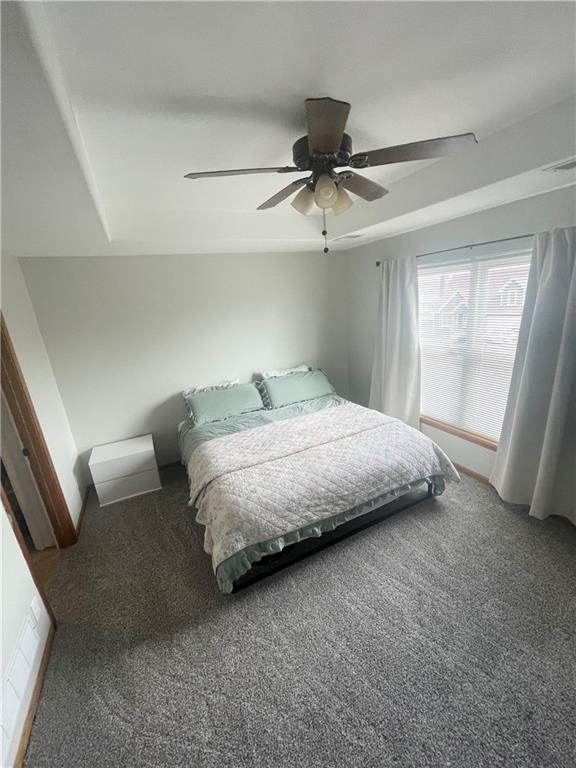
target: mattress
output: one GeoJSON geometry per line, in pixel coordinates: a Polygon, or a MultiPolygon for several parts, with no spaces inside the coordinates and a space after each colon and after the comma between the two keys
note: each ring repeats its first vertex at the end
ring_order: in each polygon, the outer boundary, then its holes
{"type": "MultiPolygon", "coordinates": [[[[430,483],[435,494],[442,493],[446,482],[459,481],[458,474],[444,452],[425,435],[397,420],[375,411],[342,400],[337,407],[319,407],[301,414],[273,418],[262,424],[252,420],[258,414],[248,414],[246,423],[255,424],[238,430],[233,424],[212,425],[209,436],[193,428],[180,436],[190,483],[190,504],[197,509],[196,520],[205,526],[204,547],[211,557],[219,588],[226,593],[232,591],[235,580],[248,571],[254,562],[269,554],[281,551],[287,545],[334,528],[425,483],[430,483]]],[[[260,418],[269,418],[273,411],[269,411],[260,418]]]]}

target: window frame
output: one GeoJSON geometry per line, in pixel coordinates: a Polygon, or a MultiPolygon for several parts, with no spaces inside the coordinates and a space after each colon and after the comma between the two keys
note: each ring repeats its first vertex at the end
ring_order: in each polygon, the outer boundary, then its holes
{"type": "Polygon", "coordinates": [[[420,423],[453,435],[472,443],[479,445],[489,450],[496,451],[498,447],[498,442],[469,431],[464,430],[437,419],[421,415],[420,418],[420,423]]]}

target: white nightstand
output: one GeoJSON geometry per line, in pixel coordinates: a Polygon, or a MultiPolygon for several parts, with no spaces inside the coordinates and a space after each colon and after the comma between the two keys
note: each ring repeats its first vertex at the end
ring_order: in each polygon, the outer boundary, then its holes
{"type": "Polygon", "coordinates": [[[90,454],[89,465],[94,483],[101,506],[152,491],[159,490],[161,486],[154,450],[152,435],[143,436],[95,447],[90,454]]]}

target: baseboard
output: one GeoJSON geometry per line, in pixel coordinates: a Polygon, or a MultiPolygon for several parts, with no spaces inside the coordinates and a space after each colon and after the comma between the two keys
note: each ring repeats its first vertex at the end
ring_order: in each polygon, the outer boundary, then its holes
{"type": "Polygon", "coordinates": [[[90,490],[94,486],[90,484],[86,488],[84,494],[82,506],[80,511],[76,525],[76,532],[78,536],[79,536],[87,505],[90,491],[90,490]]]}
{"type": "Polygon", "coordinates": [[[490,484],[489,478],[473,470],[467,468],[459,464],[454,463],[454,467],[455,466],[459,472],[463,473],[477,480],[486,484],[490,484]]]}
{"type": "Polygon", "coordinates": [[[38,596],[33,599],[23,623],[13,651],[2,678],[2,768],[20,768],[23,762],[47,667],[55,630],[43,603],[38,596]]]}

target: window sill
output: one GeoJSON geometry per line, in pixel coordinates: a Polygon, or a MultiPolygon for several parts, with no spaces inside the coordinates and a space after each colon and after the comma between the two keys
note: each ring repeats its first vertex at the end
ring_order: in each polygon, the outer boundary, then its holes
{"type": "Polygon", "coordinates": [[[498,443],[496,441],[465,431],[453,426],[426,416],[420,416],[420,423],[448,433],[470,442],[474,443],[492,451],[496,451],[498,447],[498,443]]]}

